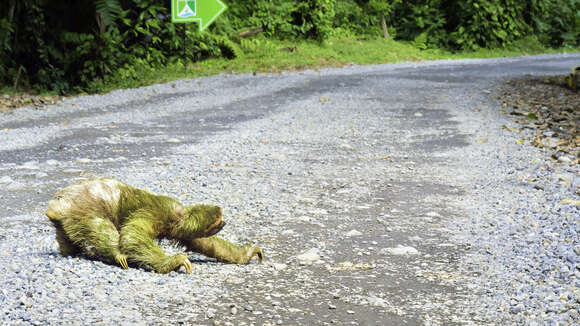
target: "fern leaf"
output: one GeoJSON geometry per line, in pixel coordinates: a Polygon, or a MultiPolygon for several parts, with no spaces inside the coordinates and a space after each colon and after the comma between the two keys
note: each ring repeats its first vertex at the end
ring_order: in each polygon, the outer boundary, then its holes
{"type": "Polygon", "coordinates": [[[117,17],[121,14],[122,10],[119,0],[95,0],[95,6],[96,12],[101,14],[103,18],[103,22],[105,26],[111,25],[117,17]]]}

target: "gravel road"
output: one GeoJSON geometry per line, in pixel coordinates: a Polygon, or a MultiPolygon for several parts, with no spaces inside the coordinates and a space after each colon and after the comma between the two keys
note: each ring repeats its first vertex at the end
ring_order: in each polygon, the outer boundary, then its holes
{"type": "MultiPolygon", "coordinates": [[[[0,325],[120,325],[580,325],[580,212],[580,168],[546,160],[547,152],[517,141],[523,136],[501,127],[514,127],[491,95],[504,80],[528,74],[563,73],[580,63],[580,53],[503,59],[446,61],[363,66],[276,74],[226,75],[186,80],[99,95],[75,97],[42,109],[24,108],[0,115],[0,290],[0,325]],[[161,276],[145,268],[124,269],[82,257],[66,258],[59,256],[53,228],[43,214],[49,200],[59,188],[93,175],[114,177],[135,186],[175,197],[186,204],[205,203],[221,205],[228,224],[220,234],[233,242],[257,242],[266,254],[265,264],[228,265],[191,253],[194,271],[190,276],[182,270],[161,276]]],[[[169,253],[184,250],[165,240],[161,244],[169,253]]]]}

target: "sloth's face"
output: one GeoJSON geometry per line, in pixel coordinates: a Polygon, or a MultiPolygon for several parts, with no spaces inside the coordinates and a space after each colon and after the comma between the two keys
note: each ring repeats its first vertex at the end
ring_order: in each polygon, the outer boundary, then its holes
{"type": "Polygon", "coordinates": [[[190,208],[190,218],[194,219],[198,221],[199,228],[201,232],[200,236],[204,237],[208,237],[214,235],[220,231],[224,227],[226,223],[223,221],[221,208],[217,206],[207,205],[195,205],[190,208]]]}
{"type": "Polygon", "coordinates": [[[204,231],[205,236],[208,237],[212,236],[219,232],[225,225],[226,224],[221,218],[207,228],[204,231]]]}

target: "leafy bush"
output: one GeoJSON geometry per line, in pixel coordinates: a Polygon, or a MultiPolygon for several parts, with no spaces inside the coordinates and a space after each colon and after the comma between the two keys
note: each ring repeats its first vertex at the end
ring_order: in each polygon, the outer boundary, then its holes
{"type": "Polygon", "coordinates": [[[525,21],[523,15],[527,3],[516,0],[466,0],[458,3],[457,18],[454,19],[458,22],[455,30],[451,35],[451,41],[459,47],[469,49],[476,49],[482,47],[503,47],[531,32],[531,28],[525,21]]]}
{"type": "Polygon", "coordinates": [[[311,39],[322,42],[332,36],[336,37],[362,35],[373,37],[381,35],[383,21],[388,24],[391,37],[396,30],[396,38],[409,41],[418,48],[443,47],[458,49],[502,47],[516,43],[521,46],[530,40],[551,46],[580,46],[580,0],[574,0],[406,0],[226,0],[229,9],[204,34],[199,34],[193,24],[172,24],[170,17],[170,1],[166,0],[3,0],[0,4],[0,83],[43,90],[50,89],[63,93],[80,90],[95,90],[112,75],[129,80],[137,77],[140,73],[171,62],[192,62],[214,57],[235,58],[253,51],[278,51],[267,38],[294,39],[311,39]],[[245,39],[237,36],[242,31],[259,27],[262,31],[261,36],[245,39]]]}
{"type": "Polygon", "coordinates": [[[239,31],[246,29],[258,27],[262,28],[266,36],[281,38],[306,38],[315,39],[321,41],[325,40],[331,32],[334,13],[335,0],[299,0],[295,1],[281,0],[265,0],[243,1],[230,1],[228,10],[226,16],[233,29],[239,31]]]}
{"type": "Polygon", "coordinates": [[[397,30],[397,36],[399,39],[418,41],[423,44],[431,46],[443,46],[447,45],[447,34],[445,31],[445,27],[447,20],[445,13],[442,9],[441,1],[427,1],[427,5],[424,1],[413,0],[411,1],[404,1],[396,4],[393,10],[393,14],[396,18],[393,21],[397,30]]]}
{"type": "Polygon", "coordinates": [[[534,0],[530,9],[531,14],[528,19],[530,24],[543,42],[555,47],[564,46],[580,46],[580,0],[534,0]]]}
{"type": "Polygon", "coordinates": [[[153,66],[164,65],[173,60],[197,61],[212,57],[234,58],[244,55],[239,46],[229,38],[245,28],[261,26],[266,36],[284,38],[310,38],[322,41],[331,34],[335,0],[311,0],[289,1],[278,0],[228,1],[229,9],[226,15],[203,34],[196,33],[193,25],[170,23],[170,2],[165,0],[83,0],[72,2],[64,0],[47,1],[43,0],[6,0],[0,6],[0,82],[4,84],[11,83],[19,75],[20,85],[41,89],[51,89],[62,93],[72,90],[82,90],[97,84],[106,76],[117,73],[123,78],[131,78],[135,75],[131,67],[137,64],[142,70],[144,65],[153,66]]]}

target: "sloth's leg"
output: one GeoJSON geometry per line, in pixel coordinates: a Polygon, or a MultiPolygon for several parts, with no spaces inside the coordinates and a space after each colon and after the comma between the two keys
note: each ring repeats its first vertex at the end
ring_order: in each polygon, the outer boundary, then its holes
{"type": "Polygon", "coordinates": [[[62,222],[58,219],[52,218],[53,215],[48,215],[47,215],[54,226],[56,231],[56,239],[59,246],[59,250],[62,256],[68,257],[69,256],[73,256],[80,253],[81,249],[70,240],[64,231],[62,222]]]}
{"type": "Polygon", "coordinates": [[[63,223],[63,228],[66,234],[71,241],[89,255],[99,257],[108,261],[117,263],[122,267],[128,269],[127,259],[125,255],[121,254],[119,247],[119,233],[113,223],[109,220],[98,217],[86,216],[82,218],[69,219],[63,223]]]}
{"type": "Polygon", "coordinates": [[[205,238],[196,238],[185,243],[188,249],[202,254],[206,256],[215,258],[220,261],[227,263],[240,264],[248,264],[253,257],[257,255],[259,263],[261,263],[264,257],[262,250],[258,246],[249,244],[243,246],[239,246],[216,236],[213,236],[205,238]]]}
{"type": "Polygon", "coordinates": [[[158,273],[168,273],[178,269],[182,266],[184,266],[188,274],[192,272],[192,265],[185,254],[178,254],[171,256],[166,255],[164,251],[160,248],[155,240],[157,234],[154,228],[148,213],[136,212],[129,217],[127,223],[123,225],[121,231],[120,244],[121,250],[130,260],[142,265],[147,265],[151,267],[158,273]]]}
{"type": "Polygon", "coordinates": [[[73,256],[81,252],[80,248],[73,243],[66,235],[62,227],[56,227],[56,239],[59,246],[59,250],[62,256],[68,257],[69,256],[73,256]]]}

